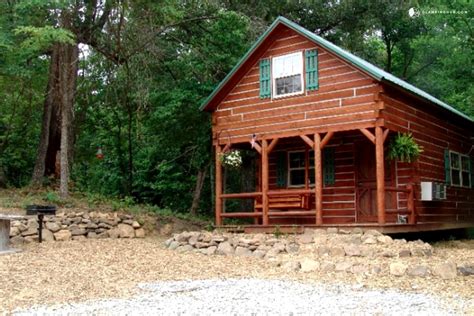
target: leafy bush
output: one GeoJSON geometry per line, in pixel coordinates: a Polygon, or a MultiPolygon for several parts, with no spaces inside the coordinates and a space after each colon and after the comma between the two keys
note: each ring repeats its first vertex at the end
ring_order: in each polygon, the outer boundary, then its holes
{"type": "Polygon", "coordinates": [[[60,201],[60,199],[56,192],[50,191],[48,192],[47,192],[45,197],[44,198],[45,201],[49,203],[56,204],[58,204],[60,201]]]}

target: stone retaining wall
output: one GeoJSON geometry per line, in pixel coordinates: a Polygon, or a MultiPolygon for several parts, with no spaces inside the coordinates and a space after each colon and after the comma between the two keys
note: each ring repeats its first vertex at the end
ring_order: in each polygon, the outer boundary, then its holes
{"type": "MultiPolygon", "coordinates": [[[[138,221],[134,220],[132,215],[125,214],[94,212],[61,212],[53,216],[45,216],[43,225],[42,236],[43,241],[56,241],[81,240],[89,238],[144,238],[145,232],[138,221]]],[[[25,216],[22,220],[12,220],[10,230],[10,242],[13,244],[18,244],[38,241],[38,229],[39,225],[37,216],[25,216]]]]}
{"type": "Polygon", "coordinates": [[[281,267],[290,272],[310,272],[321,271],[326,273],[335,272],[347,272],[364,276],[383,274],[387,274],[395,276],[422,277],[436,276],[445,279],[450,279],[460,275],[466,276],[474,274],[474,263],[456,263],[452,261],[446,262],[441,258],[437,258],[431,245],[420,240],[414,241],[407,241],[403,239],[394,239],[375,230],[363,231],[359,229],[350,230],[339,230],[335,228],[308,230],[303,235],[290,235],[277,238],[273,235],[256,234],[252,235],[222,233],[216,232],[185,232],[175,235],[164,243],[168,248],[180,252],[196,252],[207,255],[219,255],[253,257],[268,260],[276,266],[281,267]]]}

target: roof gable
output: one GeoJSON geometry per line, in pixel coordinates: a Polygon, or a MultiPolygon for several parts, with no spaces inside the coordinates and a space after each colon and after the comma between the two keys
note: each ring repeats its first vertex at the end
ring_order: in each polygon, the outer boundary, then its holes
{"type": "Polygon", "coordinates": [[[381,82],[385,82],[397,86],[410,93],[420,97],[441,107],[473,123],[474,121],[468,116],[440,100],[420,89],[349,52],[315,34],[293,22],[283,17],[278,17],[254,44],[220,83],[203,103],[200,108],[201,110],[210,111],[214,110],[218,104],[225,96],[223,92],[225,87],[230,87],[237,82],[245,74],[242,70],[247,66],[251,66],[265,51],[269,46],[273,40],[272,35],[282,25],[291,29],[324,48],[381,82]]]}

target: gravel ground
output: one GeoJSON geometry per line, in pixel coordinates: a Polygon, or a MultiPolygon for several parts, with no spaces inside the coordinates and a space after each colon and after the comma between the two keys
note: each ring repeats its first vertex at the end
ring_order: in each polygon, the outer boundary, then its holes
{"type": "MultiPolygon", "coordinates": [[[[163,248],[164,238],[149,238],[143,239],[110,239],[32,244],[24,246],[23,252],[0,256],[0,314],[21,308],[30,308],[34,305],[49,306],[57,304],[77,304],[87,309],[89,304],[80,305],[84,301],[94,300],[98,313],[106,312],[116,303],[118,313],[127,313],[122,307],[127,305],[158,310],[174,305],[174,312],[179,313],[179,309],[195,303],[197,308],[205,298],[210,302],[209,306],[220,306],[219,313],[240,313],[240,307],[262,308],[255,311],[260,314],[271,313],[264,304],[274,301],[280,312],[285,313],[290,305],[294,314],[302,312],[317,313],[322,308],[331,308],[320,312],[333,313],[345,312],[359,314],[370,306],[368,313],[376,313],[379,303],[382,313],[398,310],[405,314],[405,309],[417,312],[445,314],[450,310],[454,313],[474,315],[474,277],[458,277],[453,280],[442,280],[438,278],[416,278],[382,275],[371,277],[363,277],[348,273],[312,273],[290,272],[274,266],[266,260],[239,257],[209,256],[192,253],[180,253],[163,248]],[[199,283],[188,283],[188,280],[222,280],[199,283]],[[340,311],[333,309],[338,304],[347,308],[340,311]],[[185,291],[188,286],[192,288],[199,287],[194,291],[185,291]],[[145,282],[153,285],[136,287],[145,282]],[[246,281],[229,281],[246,278],[246,281]],[[139,288],[152,290],[147,293],[139,288]],[[171,289],[179,289],[174,295],[171,289]],[[303,282],[305,286],[293,282],[303,282]],[[344,294],[337,297],[338,291],[344,294]],[[235,310],[225,309],[234,306],[235,310]],[[258,300],[258,305],[252,300],[258,300]]],[[[472,256],[472,249],[443,249],[443,257],[472,256]]],[[[242,313],[250,314],[251,310],[243,309],[242,313]]],[[[205,309],[201,313],[208,314],[211,310],[205,309]]],[[[30,311],[40,313],[46,309],[30,311]]],[[[64,312],[77,313],[72,309],[64,312]]],[[[200,311],[192,309],[188,313],[200,311]]]]}
{"type": "Polygon", "coordinates": [[[448,303],[430,295],[406,293],[392,290],[378,291],[356,288],[342,285],[305,284],[300,282],[290,281],[254,279],[231,279],[221,280],[174,281],[144,284],[139,286],[144,293],[125,299],[101,300],[75,304],[36,307],[13,314],[18,315],[116,315],[228,315],[304,315],[311,314],[334,315],[348,314],[407,315],[453,315],[460,314],[466,302],[461,299],[452,300],[448,303]]]}

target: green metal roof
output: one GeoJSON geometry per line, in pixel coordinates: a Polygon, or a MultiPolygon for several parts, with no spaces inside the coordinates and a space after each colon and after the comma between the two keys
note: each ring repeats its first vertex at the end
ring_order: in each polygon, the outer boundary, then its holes
{"type": "Polygon", "coordinates": [[[281,23],[314,42],[320,45],[370,75],[374,78],[380,81],[384,81],[388,82],[425,99],[469,121],[474,123],[474,120],[465,114],[422,90],[403,80],[383,70],[353,54],[328,41],[293,22],[283,17],[278,17],[258,40],[254,44],[232,70],[201,105],[201,110],[205,109],[207,105],[228,81],[239,67],[244,63],[255,50],[276,27],[281,23]]]}

